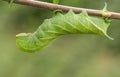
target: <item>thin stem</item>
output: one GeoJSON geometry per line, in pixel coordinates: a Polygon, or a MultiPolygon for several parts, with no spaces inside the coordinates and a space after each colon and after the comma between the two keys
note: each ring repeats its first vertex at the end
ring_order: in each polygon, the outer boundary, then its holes
{"type": "MultiPolygon", "coordinates": [[[[101,10],[96,10],[83,8],[79,8],[70,6],[67,6],[55,4],[45,2],[33,0],[14,0],[14,3],[25,5],[30,6],[41,8],[43,8],[51,10],[57,10],[57,9],[61,10],[65,12],[69,11],[71,8],[75,13],[79,13],[83,10],[86,10],[89,15],[100,16],[106,15],[104,16],[109,17],[115,19],[120,19],[120,13],[112,12],[104,12],[101,10]]],[[[9,0],[5,0],[3,1],[8,1],[9,3],[9,0]]]]}

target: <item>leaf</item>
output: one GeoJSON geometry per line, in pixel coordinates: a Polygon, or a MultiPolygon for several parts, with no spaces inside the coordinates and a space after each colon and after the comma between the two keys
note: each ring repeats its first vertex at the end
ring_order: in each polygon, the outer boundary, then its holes
{"type": "Polygon", "coordinates": [[[67,14],[64,14],[64,15],[59,12],[53,17],[49,19],[46,19],[35,32],[31,34],[32,33],[21,33],[17,35],[16,36],[16,42],[18,47],[22,50],[28,52],[33,52],[41,50],[49,44],[53,40],[62,35],[73,34],[95,34],[105,36],[111,39],[112,39],[112,38],[108,36],[106,32],[107,32],[107,28],[108,28],[110,24],[109,19],[105,19],[101,17],[94,17],[88,16],[87,12],[85,11],[83,11],[83,12],[79,14],[75,14],[71,9],[67,14]]]}
{"type": "Polygon", "coordinates": [[[9,6],[12,7],[13,1],[15,0],[10,0],[9,6]]]}
{"type": "Polygon", "coordinates": [[[53,0],[54,5],[55,4],[58,4],[59,2],[59,0],[53,0]]]}

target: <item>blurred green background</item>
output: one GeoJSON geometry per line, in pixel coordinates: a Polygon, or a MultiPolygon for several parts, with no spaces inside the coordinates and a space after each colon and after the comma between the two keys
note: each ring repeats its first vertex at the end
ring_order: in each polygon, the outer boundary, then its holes
{"type": "MultiPolygon", "coordinates": [[[[113,41],[108,39],[108,38],[95,35],[68,35],[60,37],[55,40],[49,45],[41,51],[40,52],[32,53],[21,52],[16,46],[15,39],[15,35],[22,32],[34,32],[38,27],[44,20],[44,19],[52,17],[53,13],[50,11],[44,9],[40,9],[33,7],[26,6],[15,4],[10,8],[9,9],[9,4],[6,2],[2,2],[1,0],[0,5],[0,77],[120,77],[120,28],[119,30],[120,24],[120,20],[113,20],[111,25],[108,30],[108,34],[115,39],[113,41]]],[[[102,9],[104,6],[104,2],[108,2],[108,10],[116,12],[120,12],[120,8],[119,6],[120,0],[60,0],[60,4],[65,5],[87,8],[96,9],[102,9]]],[[[52,2],[51,0],[43,0],[41,1],[52,2]]]]}

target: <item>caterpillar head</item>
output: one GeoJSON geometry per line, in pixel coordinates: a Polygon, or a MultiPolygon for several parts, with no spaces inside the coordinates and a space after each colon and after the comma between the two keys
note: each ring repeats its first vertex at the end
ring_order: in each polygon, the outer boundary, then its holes
{"type": "MultiPolygon", "coordinates": [[[[16,36],[16,43],[19,48],[24,51],[26,51],[28,48],[28,46],[26,46],[27,42],[29,39],[28,39],[31,34],[32,33],[21,33],[17,35],[16,36]]],[[[29,51],[29,50],[28,49],[28,51],[29,51]]]]}

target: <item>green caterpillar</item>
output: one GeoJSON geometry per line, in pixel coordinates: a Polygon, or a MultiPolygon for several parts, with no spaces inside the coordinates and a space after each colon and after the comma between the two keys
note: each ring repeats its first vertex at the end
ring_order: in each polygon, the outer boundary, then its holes
{"type": "Polygon", "coordinates": [[[87,12],[85,11],[83,11],[79,14],[75,14],[71,9],[69,12],[63,15],[64,14],[58,13],[52,18],[48,19],[45,20],[35,32],[31,34],[32,33],[21,33],[17,35],[16,36],[16,42],[18,47],[24,51],[29,52],[34,52],[40,50],[46,46],[53,40],[59,36],[69,34],[96,34],[104,36],[106,36],[111,39],[113,39],[106,34],[107,28],[108,28],[110,24],[109,20],[107,20],[101,17],[94,17],[88,16],[87,12]]]}

